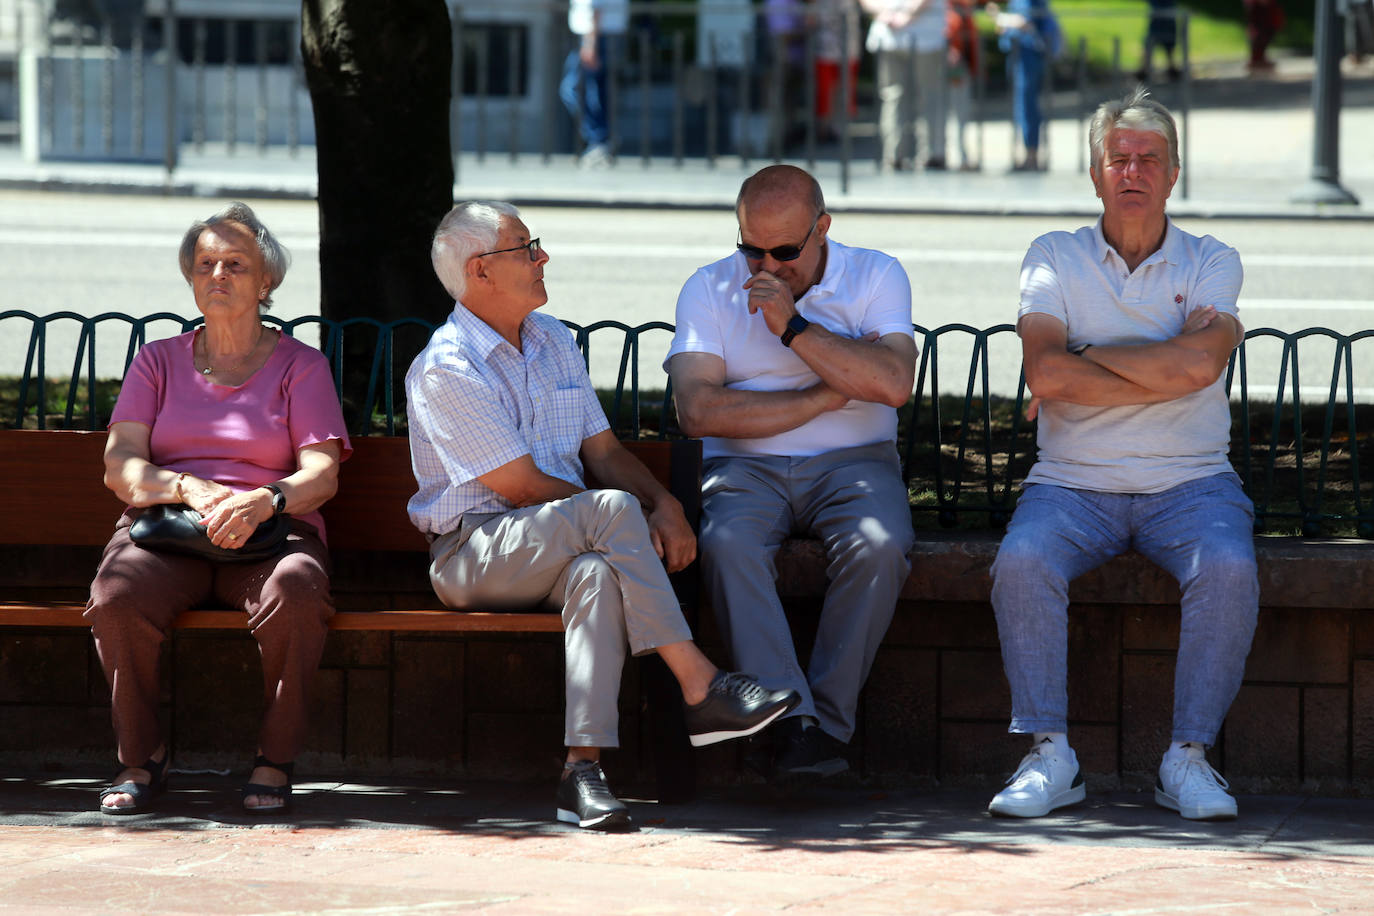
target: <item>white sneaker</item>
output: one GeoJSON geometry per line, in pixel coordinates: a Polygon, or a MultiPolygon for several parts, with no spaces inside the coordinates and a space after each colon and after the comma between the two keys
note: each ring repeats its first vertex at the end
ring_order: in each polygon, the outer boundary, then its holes
{"type": "Polygon", "coordinates": [[[1197,820],[1223,820],[1237,818],[1237,805],[1235,799],[1228,794],[1229,784],[1206,760],[1204,748],[1200,744],[1188,743],[1178,750],[1166,753],[1160,765],[1155,795],[1156,804],[1178,812],[1183,818],[1197,820]]]}
{"type": "Polygon", "coordinates": [[[607,169],[613,163],[609,147],[605,144],[596,144],[587,148],[578,159],[578,164],[581,169],[596,170],[607,169]]]}
{"type": "Polygon", "coordinates": [[[1022,760],[1017,770],[1008,781],[1008,787],[997,794],[988,806],[989,812],[994,815],[1016,817],[1040,817],[1055,809],[1084,801],[1086,793],[1076,756],[1070,747],[1061,753],[1052,740],[1046,739],[1034,747],[1022,760]]]}

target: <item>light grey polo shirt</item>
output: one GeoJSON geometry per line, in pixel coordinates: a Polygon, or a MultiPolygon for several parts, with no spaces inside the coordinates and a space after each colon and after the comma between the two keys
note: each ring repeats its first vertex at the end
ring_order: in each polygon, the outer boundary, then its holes
{"type": "MultiPolygon", "coordinates": [[[[1236,315],[1243,270],[1237,252],[1210,236],[1197,237],[1181,230],[1169,220],[1163,245],[1132,272],[1104,238],[1100,218],[1097,224],[1071,232],[1051,232],[1033,241],[1021,267],[1019,317],[1035,313],[1053,316],[1066,325],[1070,350],[1086,345],[1119,345],[1165,340],[1180,333],[1188,313],[1199,307],[1212,304],[1219,312],[1236,315]]],[[[1231,470],[1228,458],[1230,416],[1223,376],[1207,387],[1169,402],[1113,407],[1084,406],[1061,401],[1045,402],[1038,418],[1038,458],[1025,481],[1106,492],[1155,493],[1183,483],[1231,470]]]]}

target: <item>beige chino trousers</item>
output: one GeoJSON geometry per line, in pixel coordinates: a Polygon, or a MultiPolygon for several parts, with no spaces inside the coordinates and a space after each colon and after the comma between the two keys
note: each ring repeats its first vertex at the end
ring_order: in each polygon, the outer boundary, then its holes
{"type": "Polygon", "coordinates": [[[466,514],[459,528],[436,539],[431,546],[430,579],[437,595],[447,606],[459,609],[523,610],[540,604],[560,610],[565,634],[565,744],[574,747],[618,747],[618,699],[621,674],[627,648],[635,655],[646,654],[661,646],[693,638],[663,566],[651,544],[648,527],[637,499],[620,490],[588,490],[568,498],[498,514],[466,514]]]}

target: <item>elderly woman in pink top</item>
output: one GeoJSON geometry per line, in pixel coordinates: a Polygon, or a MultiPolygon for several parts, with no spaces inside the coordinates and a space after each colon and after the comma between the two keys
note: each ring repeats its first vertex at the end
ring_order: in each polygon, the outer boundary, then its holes
{"type": "Polygon", "coordinates": [[[105,484],[130,507],[117,524],[93,583],[86,613],[112,693],[112,714],[121,771],[101,794],[100,810],[108,815],[146,812],[165,786],[170,751],[158,725],[160,646],[177,613],[210,598],[245,610],[263,662],[265,708],[254,767],[243,793],[242,806],[251,813],[281,812],[289,806],[293,761],[303,743],[307,722],[308,688],[320,660],[332,609],[324,526],[317,509],[336,492],[338,465],[351,451],[327,361],[319,351],[264,326],[259,317],[283,279],[290,257],[248,206],[236,202],[209,219],[194,223],[183,238],[179,263],[205,321],[201,329],[145,345],[130,366],[111,419],[105,457],[105,484]],[[182,502],[201,513],[211,543],[232,550],[242,546],[259,525],[284,512],[290,515],[290,533],[281,552],[265,560],[230,563],[140,547],[130,539],[129,526],[147,506],[182,502]]]}

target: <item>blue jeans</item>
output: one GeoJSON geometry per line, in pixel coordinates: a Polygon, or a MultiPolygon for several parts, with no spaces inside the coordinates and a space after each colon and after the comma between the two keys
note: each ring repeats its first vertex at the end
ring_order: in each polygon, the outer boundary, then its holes
{"type": "Polygon", "coordinates": [[[603,34],[597,39],[597,52],[601,67],[595,70],[583,69],[578,49],[574,48],[567,57],[559,87],[560,98],[574,121],[580,124],[581,134],[587,147],[607,144],[609,136],[609,99],[607,83],[607,75],[622,45],[622,35],[607,36],[603,34]],[[580,98],[578,89],[579,77],[584,81],[584,90],[580,98]]]}
{"type": "Polygon", "coordinates": [[[1173,740],[1212,744],[1241,683],[1257,617],[1258,586],[1253,543],[1253,508],[1232,472],[1191,481],[1156,494],[1105,493],[1040,484],[1026,486],[994,562],[992,599],[1013,703],[1011,733],[1067,732],[1068,582],[1132,548],[1176,578],[1182,590],[1181,623],[1174,687],[1173,740]]]}
{"type": "Polygon", "coordinates": [[[1040,107],[1040,95],[1044,66],[1044,55],[1040,51],[1022,46],[1017,54],[1007,57],[1013,89],[1013,120],[1021,130],[1022,140],[1027,149],[1039,148],[1042,119],[1040,107]]]}

